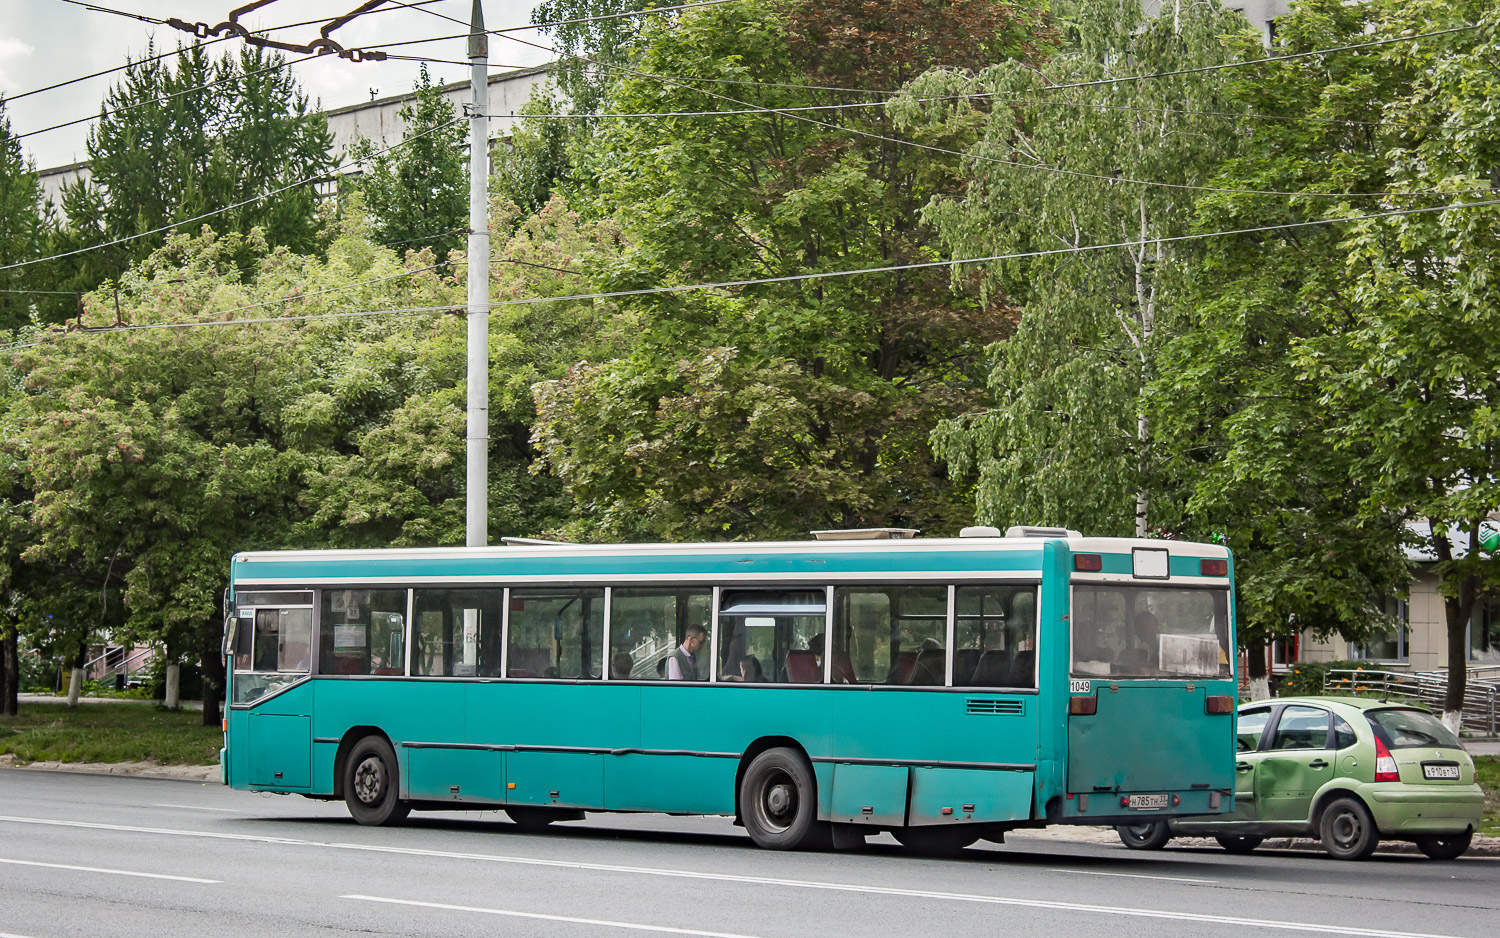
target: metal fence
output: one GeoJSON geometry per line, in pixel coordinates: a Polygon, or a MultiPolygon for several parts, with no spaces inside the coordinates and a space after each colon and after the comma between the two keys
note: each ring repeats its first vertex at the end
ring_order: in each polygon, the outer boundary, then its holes
{"type": "MultiPolygon", "coordinates": [[[[1331,694],[1358,694],[1419,702],[1440,713],[1446,699],[1448,676],[1446,671],[1398,672],[1367,669],[1338,669],[1325,672],[1323,692],[1331,694]]],[[[1466,682],[1462,722],[1465,729],[1480,735],[1496,736],[1500,730],[1500,665],[1469,668],[1466,682]]]]}

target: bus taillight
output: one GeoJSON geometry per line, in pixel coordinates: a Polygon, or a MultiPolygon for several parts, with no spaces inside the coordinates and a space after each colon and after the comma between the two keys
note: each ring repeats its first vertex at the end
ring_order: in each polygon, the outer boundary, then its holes
{"type": "Polygon", "coordinates": [[[1075,554],[1073,558],[1074,562],[1074,570],[1080,572],[1098,572],[1102,571],[1102,555],[1094,554],[1075,554]]]}
{"type": "Polygon", "coordinates": [[[1093,696],[1074,696],[1069,698],[1069,715],[1094,715],[1097,711],[1097,698],[1093,696]]]}
{"type": "Polygon", "coordinates": [[[1226,696],[1209,696],[1205,698],[1205,712],[1208,714],[1227,714],[1232,712],[1234,702],[1233,698],[1226,696]]]}
{"type": "Polygon", "coordinates": [[[1218,559],[1202,559],[1200,562],[1200,573],[1204,576],[1222,577],[1228,575],[1228,566],[1227,559],[1220,558],[1218,559]]]}

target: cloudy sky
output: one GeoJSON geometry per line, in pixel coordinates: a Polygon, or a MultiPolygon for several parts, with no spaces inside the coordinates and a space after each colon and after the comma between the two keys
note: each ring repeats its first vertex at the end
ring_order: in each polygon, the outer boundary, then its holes
{"type": "MultiPolygon", "coordinates": [[[[0,89],[13,132],[20,134],[77,118],[96,116],[106,90],[123,76],[119,72],[12,101],[7,99],[31,90],[123,64],[128,56],[139,58],[154,40],[158,52],[191,38],[187,33],[57,0],[0,0],[0,89]]],[[[291,66],[310,100],[330,109],[410,89],[420,67],[414,62],[352,62],[330,56],[291,66]]],[[[443,14],[467,24],[472,0],[438,0],[421,9],[402,8],[397,3],[362,17],[332,35],[346,48],[461,34],[467,28],[432,14],[443,14]]],[[[250,0],[91,0],[95,5],[161,19],[172,17],[217,25],[250,0]]],[[[256,30],[345,13],[361,5],[363,0],[274,0],[241,20],[256,30]]],[[[86,159],[84,147],[89,124],[80,124],[23,139],[22,146],[39,169],[86,159]]],[[[544,51],[492,36],[489,55],[493,67],[536,65],[550,57],[544,51]]],[[[535,0],[483,0],[487,28],[526,25],[535,0]]],[[[465,38],[450,38],[442,41],[398,47],[390,52],[463,61],[467,46],[465,38]]],[[[467,65],[433,63],[428,68],[437,82],[467,80],[467,65]]],[[[275,38],[305,44],[318,36],[318,25],[273,32],[275,38]]],[[[547,37],[528,30],[517,37],[546,45],[547,37]]],[[[239,41],[231,40],[212,45],[213,51],[232,49],[239,41]]]]}

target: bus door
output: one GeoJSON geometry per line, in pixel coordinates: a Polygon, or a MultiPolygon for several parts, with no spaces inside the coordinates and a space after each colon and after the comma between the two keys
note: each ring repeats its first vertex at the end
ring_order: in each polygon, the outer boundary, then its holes
{"type": "Polygon", "coordinates": [[[293,690],[306,682],[311,670],[313,612],[311,592],[240,593],[236,598],[235,614],[226,625],[226,644],[230,652],[230,722],[229,744],[231,780],[262,788],[307,789],[311,781],[311,694],[293,690]]]}
{"type": "Polygon", "coordinates": [[[1196,588],[1168,583],[1082,582],[1072,584],[1067,791],[1072,795],[1109,795],[1107,801],[1127,810],[1181,809],[1176,813],[1205,813],[1211,804],[1229,807],[1225,794],[1234,786],[1234,687],[1230,662],[1229,598],[1227,588],[1196,588]],[[1220,792],[1221,798],[1210,801],[1209,792],[1220,792]]]}

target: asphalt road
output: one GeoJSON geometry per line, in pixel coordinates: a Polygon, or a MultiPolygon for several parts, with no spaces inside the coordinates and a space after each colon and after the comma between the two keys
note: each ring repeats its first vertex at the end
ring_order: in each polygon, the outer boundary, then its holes
{"type": "Polygon", "coordinates": [[[789,854],[760,851],[728,819],[594,815],[541,834],[524,834],[495,813],[417,814],[404,828],[374,829],[355,826],[341,805],[231,791],[216,784],[0,769],[0,938],[123,935],[157,938],[315,934],[569,936],[586,935],[849,936],[1217,936],[1274,934],[1494,936],[1500,929],[1500,857],[1434,862],[1418,855],[1384,855],[1352,864],[1309,853],[1265,851],[1237,858],[1216,849],[1171,848],[1157,853],[1016,833],[1005,846],[983,844],[945,861],[912,857],[885,835],[858,852],[789,854]]]}

